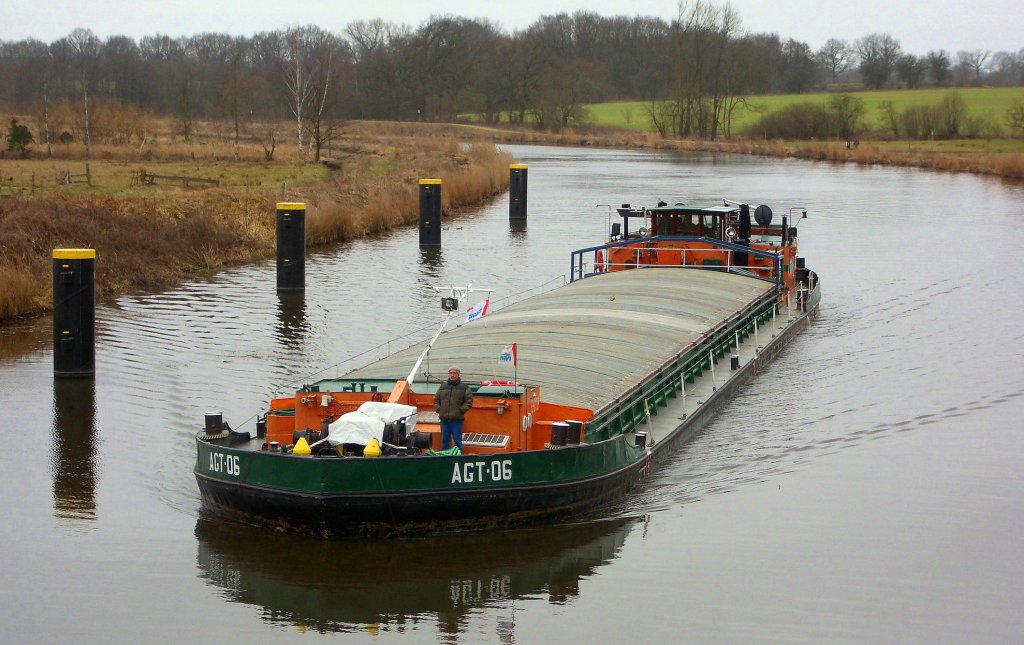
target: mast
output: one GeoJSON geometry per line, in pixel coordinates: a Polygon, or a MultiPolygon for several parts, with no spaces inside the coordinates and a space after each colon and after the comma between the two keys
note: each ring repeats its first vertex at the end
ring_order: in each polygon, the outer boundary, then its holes
{"type": "Polygon", "coordinates": [[[459,311],[459,303],[465,300],[471,292],[481,292],[492,293],[495,289],[479,288],[473,288],[471,282],[465,288],[452,286],[445,287],[431,286],[437,293],[442,294],[447,291],[448,296],[442,295],[441,306],[446,315],[440,326],[416,361],[406,379],[397,381],[388,399],[389,402],[399,402],[407,399],[417,372],[424,359],[451,319],[459,311]]]}

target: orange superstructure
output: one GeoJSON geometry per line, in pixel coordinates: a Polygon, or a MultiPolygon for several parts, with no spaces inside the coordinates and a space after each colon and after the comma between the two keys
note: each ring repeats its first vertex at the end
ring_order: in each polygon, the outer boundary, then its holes
{"type": "Polygon", "coordinates": [[[725,202],[720,206],[668,205],[663,203],[654,208],[634,208],[626,204],[617,210],[623,222],[611,225],[609,242],[605,245],[577,252],[573,260],[574,279],[591,272],[621,271],[653,266],[676,266],[743,273],[775,281],[779,287],[779,297],[781,304],[797,296],[796,290],[801,281],[797,242],[797,230],[791,221],[795,210],[806,218],[806,209],[792,209],[789,216],[783,216],[781,225],[772,225],[772,211],[766,206],[759,206],[753,211],[756,222],[752,222],[749,205],[725,202]],[[630,232],[630,219],[639,219],[642,223],[630,232]],[[593,263],[589,266],[584,254],[593,251],[593,263]]]}
{"type": "MultiPolygon", "coordinates": [[[[540,402],[540,387],[525,387],[520,385],[496,386],[480,386],[465,420],[466,433],[485,434],[489,439],[485,441],[465,441],[465,452],[472,454],[491,454],[541,449],[550,439],[550,424],[576,418],[584,424],[594,416],[591,410],[540,402]]],[[[368,401],[384,401],[390,396],[379,389],[360,388],[358,384],[350,384],[355,391],[299,391],[293,396],[274,399],[265,420],[267,443],[276,442],[282,446],[293,444],[297,434],[312,434],[314,442],[318,437],[313,433],[325,433],[329,424],[347,413],[352,412],[368,401]]],[[[418,412],[415,432],[426,436],[430,446],[436,449],[440,446],[439,425],[433,412],[433,392],[415,393],[403,380],[395,383],[392,391],[404,394],[398,402],[415,407],[418,412]]]]}

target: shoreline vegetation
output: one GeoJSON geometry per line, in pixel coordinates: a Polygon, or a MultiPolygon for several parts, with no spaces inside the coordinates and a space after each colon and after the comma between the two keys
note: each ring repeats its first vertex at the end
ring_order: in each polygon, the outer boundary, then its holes
{"type": "MultiPolygon", "coordinates": [[[[912,167],[942,171],[975,173],[1016,180],[1024,178],[1024,141],[1004,139],[980,140],[961,139],[930,141],[904,140],[865,140],[847,141],[788,140],[778,139],[760,140],[738,137],[716,140],[665,138],[654,132],[639,132],[601,127],[567,128],[559,132],[552,132],[461,124],[448,124],[443,132],[451,136],[481,136],[498,143],[646,149],[674,151],[741,154],[868,165],[912,167]]],[[[412,134],[424,124],[405,124],[404,132],[412,134]]]]}
{"type": "Polygon", "coordinates": [[[95,248],[97,252],[97,300],[108,299],[138,289],[160,289],[186,278],[211,274],[227,266],[275,256],[275,202],[307,202],[307,248],[314,248],[384,231],[417,221],[419,178],[443,179],[442,208],[447,214],[488,199],[507,189],[511,156],[495,147],[500,143],[648,149],[687,152],[726,153],[976,173],[1016,180],[1024,179],[1024,147],[1014,140],[866,141],[705,140],[664,138],[656,133],[597,127],[565,129],[560,132],[466,124],[352,121],[321,164],[303,161],[283,143],[272,162],[257,142],[239,143],[211,138],[176,144],[152,145],[146,150],[113,146],[93,149],[90,160],[72,150],[55,148],[53,157],[1,161],[5,184],[0,191],[0,324],[52,310],[51,251],[55,248],[95,248]],[[147,186],[138,180],[140,171],[173,176],[186,175],[217,179],[217,186],[198,190],[170,180],[147,186]],[[58,185],[53,176],[89,162],[93,185],[58,185]]]}
{"type": "MultiPolygon", "coordinates": [[[[173,175],[183,170],[163,171],[164,166],[177,164],[180,151],[172,146],[141,161],[94,148],[89,162],[94,185],[55,185],[53,175],[46,172],[53,159],[0,160],[5,180],[32,177],[32,189],[20,185],[0,202],[0,323],[52,311],[52,250],[58,248],[92,248],[97,251],[96,280],[97,302],[132,291],[163,288],[189,277],[208,275],[230,265],[274,257],[276,250],[276,202],[306,202],[306,244],[309,249],[381,232],[417,221],[419,210],[419,178],[439,178],[443,181],[442,208],[447,215],[490,198],[507,188],[512,157],[487,140],[467,141],[445,136],[407,137],[382,126],[349,134],[337,142],[333,156],[319,165],[285,157],[283,145],[277,160],[260,164],[250,160],[233,145],[209,145],[200,153],[185,153],[189,165],[220,179],[220,186],[200,189],[184,187],[178,181],[142,186],[132,179],[140,165],[159,175],[173,175]]],[[[87,161],[81,158],[58,162],[58,167],[80,167],[87,161]]]]}

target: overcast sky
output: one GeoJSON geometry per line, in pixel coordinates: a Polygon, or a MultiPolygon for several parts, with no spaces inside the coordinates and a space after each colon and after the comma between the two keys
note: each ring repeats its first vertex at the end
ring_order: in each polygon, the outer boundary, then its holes
{"type": "MultiPolygon", "coordinates": [[[[19,40],[31,37],[50,43],[78,27],[88,28],[102,38],[119,34],[136,38],[161,33],[176,37],[206,32],[221,32],[245,36],[298,24],[316,24],[329,31],[339,31],[355,20],[377,18],[417,27],[432,14],[452,14],[465,17],[493,19],[507,31],[526,27],[541,15],[585,9],[604,15],[648,15],[670,20],[678,13],[676,1],[636,0],[631,2],[556,0],[433,0],[314,1],[310,0],[133,0],[29,0],[22,2],[9,1],[0,21],[0,40],[19,40]]],[[[852,41],[872,32],[889,33],[900,41],[905,51],[921,55],[932,49],[1018,51],[1024,48],[1024,2],[1018,0],[793,0],[732,0],[746,31],[761,33],[771,32],[808,43],[815,50],[830,36],[852,41]]]]}

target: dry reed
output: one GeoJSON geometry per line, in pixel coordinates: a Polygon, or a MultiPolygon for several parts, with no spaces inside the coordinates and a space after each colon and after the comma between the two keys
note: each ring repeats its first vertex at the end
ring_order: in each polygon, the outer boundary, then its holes
{"type": "MultiPolygon", "coordinates": [[[[208,274],[228,265],[273,255],[275,246],[274,202],[283,196],[263,190],[218,188],[201,192],[167,191],[144,197],[68,196],[51,195],[27,199],[0,199],[0,320],[41,313],[53,306],[50,285],[50,253],[53,248],[84,247],[97,249],[97,298],[108,298],[133,289],[160,289],[189,276],[208,274]]],[[[507,187],[510,156],[489,143],[464,144],[455,138],[411,140],[390,132],[379,141],[352,141],[345,172],[337,171],[326,181],[292,190],[285,197],[290,201],[307,201],[307,243],[310,247],[379,232],[415,221],[418,214],[418,178],[443,179],[443,208],[448,211],[484,200],[507,187]]]]}
{"type": "Polygon", "coordinates": [[[18,270],[12,266],[0,265],[0,317],[16,317],[34,314],[41,310],[43,304],[36,301],[38,290],[30,274],[18,270]]]}

